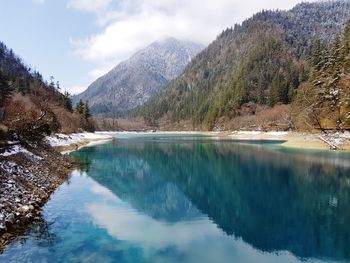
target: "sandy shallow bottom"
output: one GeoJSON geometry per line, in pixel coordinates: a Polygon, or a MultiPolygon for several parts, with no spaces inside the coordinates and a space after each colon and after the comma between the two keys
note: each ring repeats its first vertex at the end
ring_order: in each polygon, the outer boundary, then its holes
{"type": "Polygon", "coordinates": [[[214,139],[231,140],[265,140],[286,141],[280,145],[287,147],[303,149],[326,150],[332,149],[331,145],[338,145],[339,150],[350,151],[350,138],[345,138],[339,139],[339,135],[334,134],[326,137],[322,134],[312,133],[286,132],[271,132],[249,131],[235,131],[215,132],[181,131],[158,131],[156,132],[100,132],[95,135],[97,136],[90,136],[82,140],[76,141],[71,144],[57,147],[55,148],[62,152],[68,152],[76,150],[82,147],[90,146],[95,144],[104,143],[114,138],[123,137],[121,138],[129,137],[147,135],[147,136],[152,135],[158,136],[165,135],[199,135],[208,136],[214,139]],[[327,139],[325,140],[320,138],[322,137],[327,139]]]}
{"type": "Polygon", "coordinates": [[[241,134],[235,133],[229,136],[234,139],[258,140],[285,140],[286,142],[281,144],[282,146],[296,148],[310,149],[327,150],[329,149],[329,145],[323,141],[319,139],[320,134],[306,134],[296,133],[292,132],[294,133],[280,134],[281,135],[265,133],[259,134],[241,134]]]}
{"type": "MultiPolygon", "coordinates": [[[[266,140],[287,141],[281,144],[283,146],[293,148],[307,149],[322,150],[329,150],[331,149],[330,145],[321,139],[320,138],[324,134],[310,133],[286,132],[268,132],[250,131],[244,132],[245,131],[240,131],[212,132],[206,132],[184,131],[169,131],[165,132],[154,132],[155,135],[168,134],[190,135],[194,135],[196,134],[209,136],[216,139],[220,139],[245,140],[266,140]]],[[[346,151],[350,151],[350,139],[343,139],[341,144],[339,144],[339,149],[346,151]]],[[[327,140],[329,139],[331,141],[337,140],[336,136],[334,137],[330,136],[327,140]]]]}

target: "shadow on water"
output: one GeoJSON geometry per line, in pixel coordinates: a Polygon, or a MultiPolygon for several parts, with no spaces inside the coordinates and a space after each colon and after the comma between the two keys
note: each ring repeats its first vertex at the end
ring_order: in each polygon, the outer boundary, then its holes
{"type": "Polygon", "coordinates": [[[228,235],[240,238],[254,247],[265,252],[288,251],[301,258],[325,258],[333,260],[350,260],[350,241],[350,174],[349,155],[336,154],[324,152],[313,152],[309,153],[293,150],[279,150],[278,147],[241,145],[230,142],[192,141],[162,141],[120,140],[109,144],[86,148],[71,154],[82,162],[84,170],[96,181],[106,187],[121,199],[127,201],[135,208],[156,219],[170,222],[197,217],[202,213],[208,216],[228,235]]]}

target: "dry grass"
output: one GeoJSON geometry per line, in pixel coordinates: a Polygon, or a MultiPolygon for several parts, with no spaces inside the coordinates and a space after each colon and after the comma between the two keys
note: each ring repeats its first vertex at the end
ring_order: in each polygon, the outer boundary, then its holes
{"type": "Polygon", "coordinates": [[[120,119],[104,118],[95,118],[94,121],[95,121],[96,129],[102,131],[141,131],[153,129],[148,125],[147,125],[143,119],[144,118],[136,118],[124,119],[118,118],[120,119]]]}
{"type": "Polygon", "coordinates": [[[0,130],[6,131],[8,126],[11,130],[16,123],[17,126],[26,121],[31,119],[35,120],[40,115],[43,110],[48,112],[51,117],[50,124],[53,132],[71,133],[86,130],[90,131],[94,130],[94,123],[92,119],[86,120],[81,115],[71,112],[60,106],[51,91],[44,88],[36,87],[33,92],[29,95],[14,94],[11,101],[9,101],[5,108],[5,118],[2,124],[3,128],[0,130]]]}
{"type": "Polygon", "coordinates": [[[254,115],[239,116],[229,120],[226,118],[220,118],[217,124],[217,128],[221,130],[261,130],[265,131],[272,130],[288,130],[292,128],[291,110],[290,105],[280,104],[282,105],[276,105],[272,108],[258,106],[254,115]]]}

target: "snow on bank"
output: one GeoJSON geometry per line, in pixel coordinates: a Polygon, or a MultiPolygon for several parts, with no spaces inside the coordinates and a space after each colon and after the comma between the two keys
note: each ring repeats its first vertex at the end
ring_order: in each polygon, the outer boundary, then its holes
{"type": "Polygon", "coordinates": [[[232,134],[245,135],[262,135],[279,136],[284,136],[289,134],[289,132],[279,131],[261,132],[263,131],[236,131],[231,133],[234,133],[232,134]]]}
{"type": "Polygon", "coordinates": [[[345,139],[350,139],[350,132],[349,131],[345,131],[347,132],[339,133],[340,132],[336,133],[340,138],[345,139]]]}
{"type": "Polygon", "coordinates": [[[37,160],[41,160],[42,158],[36,155],[35,155],[23,147],[24,146],[18,145],[13,145],[13,143],[14,142],[9,142],[9,145],[11,145],[13,146],[11,146],[4,151],[6,152],[1,153],[0,156],[4,156],[5,157],[14,155],[20,153],[22,153],[32,158],[37,160]]]}
{"type": "Polygon", "coordinates": [[[273,131],[265,133],[268,135],[275,136],[284,136],[289,134],[289,132],[277,131],[273,131]]]}
{"type": "Polygon", "coordinates": [[[239,131],[237,132],[232,132],[240,135],[259,135],[263,133],[259,131],[239,131]]]}
{"type": "Polygon", "coordinates": [[[346,142],[344,141],[350,140],[350,132],[346,131],[347,132],[338,132],[321,136],[319,136],[319,139],[326,143],[330,146],[330,148],[334,150],[341,149],[343,144],[346,142]]]}
{"type": "Polygon", "coordinates": [[[111,136],[106,134],[94,133],[90,133],[86,132],[84,133],[79,133],[67,135],[63,134],[56,134],[46,137],[46,141],[53,147],[62,147],[69,146],[74,144],[83,143],[88,141],[101,140],[105,140],[110,139],[113,137],[111,136]]]}

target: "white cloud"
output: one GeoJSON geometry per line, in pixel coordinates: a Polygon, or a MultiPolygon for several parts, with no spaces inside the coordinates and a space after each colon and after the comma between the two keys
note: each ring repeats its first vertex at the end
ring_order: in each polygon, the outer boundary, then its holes
{"type": "Polygon", "coordinates": [[[117,63],[129,57],[135,52],[163,36],[168,35],[180,39],[190,40],[204,44],[209,44],[224,29],[242,21],[262,9],[286,9],[290,8],[302,0],[290,0],[286,1],[274,0],[263,1],[259,0],[245,1],[235,0],[123,0],[69,0],[67,7],[83,11],[96,13],[96,21],[101,27],[101,32],[83,39],[76,39],[72,42],[75,49],[75,54],[87,61],[95,64],[96,68],[90,75],[96,77],[100,76],[117,63]]]}
{"type": "Polygon", "coordinates": [[[136,210],[126,203],[119,199],[116,199],[109,204],[105,202],[96,202],[87,205],[86,209],[95,226],[107,230],[109,235],[121,241],[125,241],[131,246],[142,248],[145,258],[152,258],[153,262],[179,262],[179,259],[169,257],[167,253],[160,253],[170,248],[175,255],[181,255],[181,262],[187,263],[194,262],[231,262],[233,257],[238,262],[283,262],[296,263],[301,261],[288,252],[279,251],[271,253],[263,252],[246,243],[239,238],[235,238],[227,235],[205,216],[187,221],[185,220],[170,223],[155,219],[144,214],[136,210]]]}

